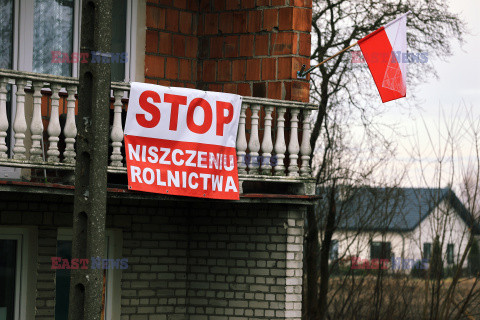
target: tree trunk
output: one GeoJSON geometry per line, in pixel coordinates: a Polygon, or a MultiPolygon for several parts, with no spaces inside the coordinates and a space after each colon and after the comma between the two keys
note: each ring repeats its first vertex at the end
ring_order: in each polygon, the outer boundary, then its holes
{"type": "Polygon", "coordinates": [[[335,227],[336,214],[335,187],[335,181],[334,181],[330,192],[329,201],[329,207],[327,216],[326,223],[324,238],[321,245],[320,258],[320,285],[318,305],[319,305],[319,315],[318,320],[324,320],[327,313],[327,302],[328,298],[327,296],[329,288],[329,267],[328,262],[330,250],[331,242],[335,227]]]}

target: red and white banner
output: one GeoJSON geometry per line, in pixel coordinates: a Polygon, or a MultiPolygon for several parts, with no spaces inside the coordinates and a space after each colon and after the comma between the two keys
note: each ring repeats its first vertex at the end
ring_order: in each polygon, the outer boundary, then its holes
{"type": "Polygon", "coordinates": [[[133,82],[131,86],[125,129],[125,147],[129,189],[148,192],[196,197],[239,200],[239,189],[236,152],[236,138],[242,98],[238,95],[184,88],[176,88],[133,82]]]}
{"type": "Polygon", "coordinates": [[[358,41],[359,45],[367,63],[382,100],[383,103],[406,96],[406,64],[407,46],[406,31],[407,13],[401,16],[375,31],[358,41]]]}

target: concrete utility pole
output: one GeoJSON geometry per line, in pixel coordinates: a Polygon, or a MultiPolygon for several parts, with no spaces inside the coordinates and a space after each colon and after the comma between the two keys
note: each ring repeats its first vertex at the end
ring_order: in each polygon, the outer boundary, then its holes
{"type": "MultiPolygon", "coordinates": [[[[91,51],[109,53],[111,49],[111,36],[112,0],[82,0],[81,34],[81,52],[90,54],[89,62],[80,64],[78,121],[77,156],[75,174],[75,191],[73,225],[72,258],[89,259],[93,257],[104,257],[105,251],[105,239],[106,199],[109,129],[110,83],[110,63],[91,63],[91,51]]],[[[101,320],[102,308],[103,269],[92,269],[90,265],[88,269],[72,270],[69,303],[69,320],[101,320]]]]}

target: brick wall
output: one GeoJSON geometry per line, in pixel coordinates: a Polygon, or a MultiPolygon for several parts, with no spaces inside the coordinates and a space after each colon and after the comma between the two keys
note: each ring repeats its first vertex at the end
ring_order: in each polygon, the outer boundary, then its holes
{"type": "MultiPolygon", "coordinates": [[[[129,268],[122,273],[121,294],[121,320],[230,319],[301,319],[302,255],[304,206],[286,205],[207,202],[166,202],[110,199],[107,220],[107,228],[121,229],[123,234],[123,257],[128,258],[129,268]]],[[[50,257],[56,255],[55,242],[58,227],[71,227],[72,196],[40,195],[0,193],[0,224],[5,225],[34,225],[38,227],[38,256],[37,279],[36,319],[51,319],[54,312],[54,272],[49,269],[50,257]]]]}
{"type": "Polygon", "coordinates": [[[147,28],[145,70],[145,77],[147,82],[167,85],[193,87],[208,90],[236,93],[243,95],[302,101],[308,101],[308,80],[296,80],[296,71],[300,70],[302,64],[309,65],[311,20],[312,16],[311,0],[219,0],[165,1],[147,2],[147,28]]]}

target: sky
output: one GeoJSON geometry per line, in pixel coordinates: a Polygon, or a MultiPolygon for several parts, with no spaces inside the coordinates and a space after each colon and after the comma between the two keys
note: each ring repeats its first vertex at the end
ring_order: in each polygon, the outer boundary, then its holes
{"type": "MultiPolygon", "coordinates": [[[[467,166],[465,161],[469,160],[474,155],[472,149],[472,140],[469,132],[465,129],[468,122],[473,118],[480,119],[480,0],[449,0],[451,11],[458,13],[465,22],[470,33],[465,35],[465,42],[462,46],[456,45],[452,55],[444,61],[438,60],[429,60],[438,72],[438,79],[432,78],[427,82],[417,86],[416,90],[419,103],[417,107],[406,109],[400,107],[402,102],[391,102],[384,104],[387,109],[381,120],[387,124],[397,125],[400,134],[393,137],[398,146],[396,163],[399,168],[408,165],[408,178],[402,181],[403,186],[424,187],[445,186],[453,175],[453,188],[459,190],[462,182],[460,177],[467,166]],[[454,156],[446,158],[442,172],[442,178],[438,179],[438,163],[436,154],[439,154],[439,147],[445,146],[441,141],[448,133],[445,122],[452,118],[457,118],[454,130],[458,139],[455,143],[456,150],[454,156]],[[421,156],[416,157],[416,161],[412,161],[412,153],[414,149],[421,150],[421,156]],[[465,107],[472,110],[469,116],[465,111],[465,107]]],[[[406,103],[409,104],[407,91],[406,103]]]]}

